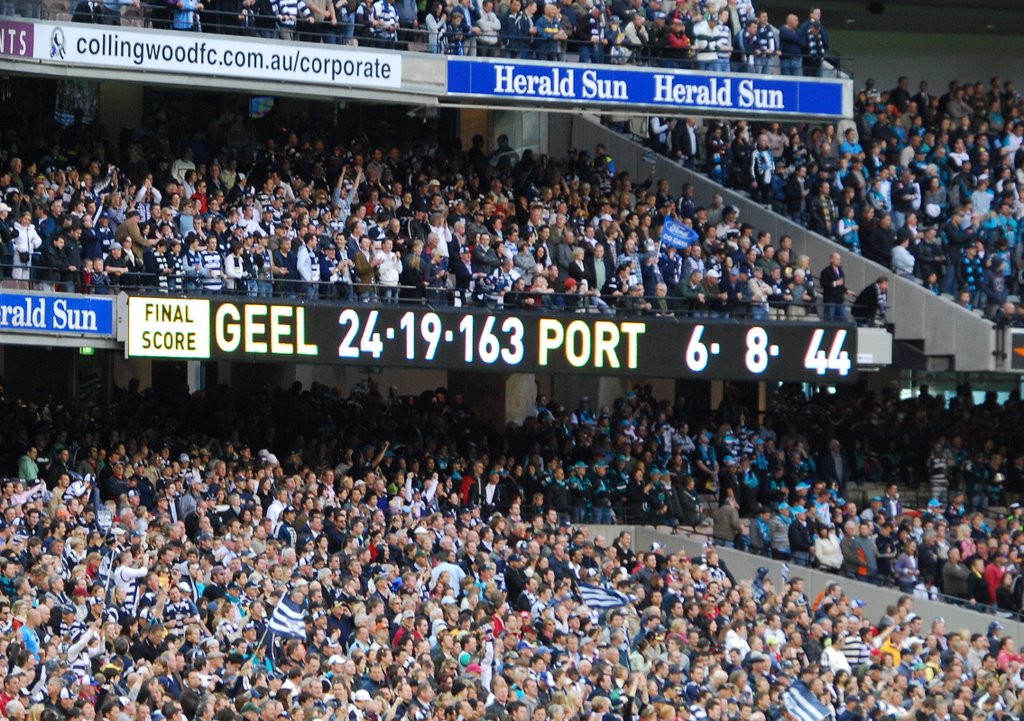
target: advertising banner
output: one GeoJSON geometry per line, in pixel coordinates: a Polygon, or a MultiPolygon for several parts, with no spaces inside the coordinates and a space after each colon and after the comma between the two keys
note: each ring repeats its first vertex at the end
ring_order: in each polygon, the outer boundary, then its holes
{"type": "Polygon", "coordinates": [[[4,291],[0,295],[0,332],[17,332],[49,334],[67,336],[113,337],[115,330],[115,302],[113,297],[60,294],[24,293],[4,291]]]}
{"type": "Polygon", "coordinates": [[[849,80],[766,75],[727,74],[696,71],[602,65],[547,64],[525,61],[478,60],[480,59],[448,58],[448,95],[529,100],[577,106],[643,106],[676,110],[706,111],[724,115],[736,114],[825,118],[840,118],[852,115],[852,90],[849,80]]]}
{"type": "Polygon", "coordinates": [[[262,40],[170,31],[133,31],[129,29],[79,24],[40,24],[35,25],[31,52],[34,59],[76,66],[90,66],[160,72],[177,72],[203,76],[215,76],[248,80],[267,80],[316,85],[331,85],[383,89],[401,88],[402,56],[396,53],[306,43],[293,45],[262,40]]]}
{"type": "Polygon", "coordinates": [[[0,23],[0,56],[16,57],[29,59],[33,58],[34,42],[34,26],[29,23],[14,21],[3,19],[0,23]]]}
{"type": "Polygon", "coordinates": [[[810,322],[778,323],[642,316],[615,317],[571,312],[552,315],[537,313],[504,314],[497,310],[456,308],[431,310],[425,307],[304,305],[283,300],[134,298],[129,298],[126,352],[129,357],[307,363],[507,372],[581,373],[607,375],[825,382],[850,382],[856,377],[856,331],[850,326],[810,322]]]}

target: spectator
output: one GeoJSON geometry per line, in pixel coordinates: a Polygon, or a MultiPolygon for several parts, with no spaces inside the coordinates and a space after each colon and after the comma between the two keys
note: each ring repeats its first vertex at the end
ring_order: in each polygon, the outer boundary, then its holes
{"type": "Polygon", "coordinates": [[[851,314],[858,324],[862,326],[872,326],[877,321],[884,323],[887,306],[888,279],[883,276],[862,290],[853,303],[851,314]]]}
{"type": "Polygon", "coordinates": [[[789,14],[784,24],[779,30],[780,69],[783,75],[801,75],[802,73],[804,51],[806,46],[806,40],[799,32],[799,18],[794,14],[789,14]]]}
{"type": "Polygon", "coordinates": [[[831,321],[845,321],[845,274],[841,265],[841,256],[837,253],[833,253],[830,258],[830,264],[820,273],[822,288],[822,293],[824,305],[825,319],[831,321]]]}
{"type": "Polygon", "coordinates": [[[912,280],[915,276],[915,266],[916,260],[914,254],[909,250],[911,241],[909,236],[904,236],[898,239],[891,252],[891,268],[898,276],[912,280]]]}

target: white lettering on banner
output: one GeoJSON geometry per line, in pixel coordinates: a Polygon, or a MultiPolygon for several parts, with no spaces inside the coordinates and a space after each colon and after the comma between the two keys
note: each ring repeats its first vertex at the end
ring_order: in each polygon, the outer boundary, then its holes
{"type": "MultiPolygon", "coordinates": [[[[495,64],[493,94],[563,100],[631,101],[628,80],[607,76],[605,72],[594,69],[524,67],[507,64],[495,64]]],[[[759,87],[756,80],[712,77],[696,82],[688,82],[688,77],[656,72],[653,76],[655,96],[649,101],[657,104],[676,105],[705,108],[738,108],[763,111],[786,110],[784,94],[780,89],[759,87]]],[[[634,98],[634,102],[645,102],[634,98]]]]}
{"type": "Polygon", "coordinates": [[[346,50],[308,44],[294,45],[222,38],[185,33],[150,31],[103,30],[77,25],[56,26],[63,36],[63,55],[50,53],[54,25],[36,24],[33,56],[38,60],[61,59],[62,64],[96,66],[147,71],[176,72],[187,70],[190,74],[241,79],[281,81],[296,83],[396,89],[401,87],[403,57],[396,53],[346,50]]]}
{"type": "MultiPolygon", "coordinates": [[[[733,107],[733,80],[729,78],[720,79],[712,76],[707,84],[690,84],[678,81],[676,76],[665,74],[655,74],[655,102],[705,107],[733,107]]],[[[785,110],[785,105],[782,90],[757,88],[754,80],[744,79],[737,83],[737,104],[740,108],[760,110],[785,110]]]]}
{"type": "Polygon", "coordinates": [[[580,75],[580,88],[577,92],[576,77],[577,70],[572,68],[556,68],[540,70],[536,73],[525,74],[513,65],[496,64],[495,69],[495,83],[493,93],[500,94],[565,99],[574,99],[578,97],[583,99],[629,101],[628,86],[626,80],[602,78],[598,70],[584,70],[580,75]]]}
{"type": "Polygon", "coordinates": [[[610,80],[600,78],[597,70],[587,70],[582,75],[582,96],[587,99],[613,100],[628,101],[628,90],[626,81],[620,79],[610,80]]]}
{"type": "Polygon", "coordinates": [[[27,296],[15,297],[6,295],[0,297],[0,329],[9,330],[19,330],[58,333],[64,332],[96,334],[100,332],[98,312],[89,307],[82,307],[82,303],[64,298],[54,298],[27,296]]]}

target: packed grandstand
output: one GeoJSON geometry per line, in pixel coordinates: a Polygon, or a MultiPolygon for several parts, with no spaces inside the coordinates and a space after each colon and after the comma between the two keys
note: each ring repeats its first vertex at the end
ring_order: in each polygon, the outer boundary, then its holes
{"type": "Polygon", "coordinates": [[[493,428],[477,418],[471,401],[440,389],[410,397],[366,383],[346,395],[321,385],[244,393],[221,386],[193,396],[173,388],[122,389],[109,409],[3,403],[3,435],[27,449],[3,460],[20,478],[5,482],[1,610],[8,667],[0,709],[7,717],[139,719],[411,718],[517,719],[570,718],[823,718],[949,718],[1006,719],[1020,716],[1020,662],[1015,643],[993,620],[986,635],[965,633],[914,613],[914,598],[949,594],[946,600],[1008,617],[1020,610],[1018,547],[1023,522],[1018,503],[994,516],[981,510],[1019,496],[1024,471],[1019,432],[1020,403],[972,405],[969,388],[948,407],[941,398],[778,393],[762,425],[731,394],[709,419],[688,410],[686,400],[660,401],[640,386],[609,408],[564,407],[543,397],[524,424],[493,428]],[[700,556],[634,546],[628,531],[608,538],[585,525],[592,521],[698,528],[712,515],[714,543],[751,548],[794,564],[788,577],[735,578],[709,542],[700,556]],[[862,601],[844,596],[841,576],[816,598],[806,595],[797,562],[904,589],[908,594],[881,619],[866,618],[862,601]],[[928,502],[903,504],[895,479],[922,486],[928,502]],[[833,438],[836,425],[848,428],[848,447],[833,438]],[[886,487],[884,495],[858,501],[871,488],[886,487]]]}
{"type": "MultiPolygon", "coordinates": [[[[243,119],[225,114],[202,141],[140,134],[117,153],[108,148],[100,161],[81,149],[42,141],[8,153],[0,227],[9,277],[34,287],[93,293],[142,292],[449,304],[580,312],[770,318],[853,318],[863,325],[885,322],[888,283],[884,274],[865,288],[847,288],[839,253],[823,268],[812,268],[808,256],[794,254],[792,239],[754,228],[717,194],[699,199],[690,185],[672,189],[665,180],[629,178],[601,146],[558,157],[516,151],[503,136],[489,153],[481,135],[463,152],[425,143],[374,145],[329,141],[328,134],[302,127],[259,140],[245,132],[243,119]],[[661,243],[666,222],[681,222],[695,233],[690,243],[661,243]]],[[[710,123],[705,131],[692,120],[649,119],[647,143],[687,165],[698,166],[723,185],[738,188],[843,246],[1006,326],[1023,323],[1016,302],[1021,266],[1018,221],[1023,209],[1018,190],[1022,169],[1020,100],[1009,85],[951,84],[948,96],[906,98],[906,80],[873,101],[863,91],[855,121],[838,139],[835,125],[782,127],[779,123],[710,123]]]]}
{"type": "MultiPolygon", "coordinates": [[[[496,427],[479,416],[473,400],[441,388],[408,396],[367,381],[352,389],[305,387],[118,388],[112,402],[31,403],[0,392],[0,707],[0,716],[17,721],[698,721],[1004,721],[1024,716],[1024,653],[1000,623],[1024,612],[1022,404],[1019,393],[979,400],[965,382],[955,395],[830,392],[778,385],[760,413],[729,387],[713,412],[641,385],[605,407],[540,397],[526,421],[496,427]],[[700,556],[637,545],[628,530],[602,535],[611,524],[654,527],[702,541],[700,556]],[[923,598],[989,614],[983,634],[914,612],[923,598]],[[738,578],[718,554],[722,546],[785,562],[784,573],[738,578]],[[843,590],[848,579],[899,589],[901,599],[878,618],[843,590]],[[801,566],[827,571],[836,581],[818,595],[805,588],[801,566]]],[[[160,109],[118,143],[40,130],[35,120],[8,118],[0,176],[0,265],[5,287],[69,293],[272,297],[311,303],[427,303],[503,310],[885,323],[889,275],[912,279],[1003,326],[1024,326],[1019,306],[1023,104],[1010,82],[952,83],[941,97],[902,78],[890,92],[865,84],[852,123],[824,125],[647,118],[639,134],[645,144],[884,266],[876,283],[848,289],[839,251],[820,269],[783,237],[749,225],[722,197],[625,174],[603,146],[544,156],[478,135],[465,149],[427,139],[344,139],[328,122],[290,117],[273,128],[227,113],[196,128],[160,109]],[[667,222],[693,230],[686,244],[662,242],[667,222]]],[[[27,13],[94,22],[472,55],[813,76],[840,65],[818,12],[769,19],[749,3],[571,2],[443,3],[264,0],[121,4],[84,1],[27,13]]]]}

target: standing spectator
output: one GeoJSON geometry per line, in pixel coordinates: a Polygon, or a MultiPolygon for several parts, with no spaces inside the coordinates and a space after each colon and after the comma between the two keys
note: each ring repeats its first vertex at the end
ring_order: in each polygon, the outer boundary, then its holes
{"type": "Polygon", "coordinates": [[[378,47],[392,49],[397,48],[399,20],[398,9],[391,0],[376,0],[373,4],[371,14],[371,23],[373,34],[373,44],[378,47]]]}
{"type": "Polygon", "coordinates": [[[916,259],[909,249],[911,241],[908,235],[901,235],[891,250],[891,269],[899,276],[911,280],[915,279],[915,267],[916,259]]]}
{"type": "Polygon", "coordinates": [[[783,75],[797,76],[802,75],[803,61],[805,46],[805,41],[798,32],[799,20],[795,14],[789,14],[779,32],[780,69],[783,75]]]}
{"type": "Polygon", "coordinates": [[[536,58],[540,60],[557,61],[559,53],[559,43],[567,39],[566,35],[561,26],[558,6],[552,2],[544,5],[543,15],[537,22],[535,27],[536,31],[534,43],[536,58]]]}
{"type": "Polygon", "coordinates": [[[920,575],[917,554],[917,541],[909,540],[897,557],[894,570],[899,588],[905,593],[912,593],[920,580],[920,575]]]}
{"type": "Polygon", "coordinates": [[[814,540],[814,557],[819,566],[824,569],[837,572],[841,569],[843,562],[843,555],[840,547],[840,543],[834,529],[820,523],[817,527],[817,534],[814,540]]]}
{"type": "MultiPolygon", "coordinates": [[[[298,0],[271,0],[276,21],[277,38],[284,40],[290,40],[295,39],[295,31],[298,14],[298,0]]],[[[183,0],[187,2],[192,0],[183,0]]]]}
{"type": "Polygon", "coordinates": [[[767,12],[762,10],[758,16],[755,56],[755,72],[759,74],[771,74],[776,58],[780,56],[779,43],[779,31],[769,23],[767,12]]]}
{"type": "Polygon", "coordinates": [[[730,496],[712,513],[713,535],[716,542],[730,548],[743,548],[744,527],[738,512],[738,500],[730,496]]]}
{"type": "Polygon", "coordinates": [[[1006,276],[1004,272],[1005,264],[1004,259],[995,256],[989,266],[985,271],[981,291],[984,298],[985,316],[991,318],[1007,301],[1009,293],[1006,276]]]}
{"type": "Polygon", "coordinates": [[[771,200],[772,182],[776,168],[775,159],[768,146],[768,140],[766,135],[762,134],[758,136],[755,149],[751,154],[750,170],[752,195],[755,200],[768,208],[771,200]]]}
{"type": "Polygon", "coordinates": [[[636,64],[643,64],[647,59],[647,51],[650,44],[650,38],[644,22],[644,17],[638,12],[634,12],[627,22],[624,29],[625,37],[624,44],[629,53],[629,59],[636,64]]]}
{"type": "Polygon", "coordinates": [[[845,285],[845,273],[841,265],[841,256],[837,253],[833,253],[830,257],[830,264],[820,272],[825,317],[826,321],[842,322],[846,320],[845,301],[846,290],[845,285]]]}
{"type": "Polygon", "coordinates": [[[62,283],[70,272],[69,262],[65,250],[65,236],[61,234],[54,238],[51,242],[43,251],[40,265],[39,278],[42,282],[41,285],[44,291],[50,292],[63,290],[62,283]]]}
{"type": "Polygon", "coordinates": [[[801,225],[805,225],[805,217],[806,199],[810,191],[807,185],[807,165],[798,166],[790,175],[785,185],[785,199],[786,213],[790,219],[801,225]]]}
{"type": "Polygon", "coordinates": [[[716,12],[707,12],[701,21],[694,25],[694,47],[696,51],[696,58],[699,69],[711,71],[719,71],[719,51],[722,38],[718,30],[719,19],[716,12]]]}
{"type": "Polygon", "coordinates": [[[800,564],[806,565],[809,561],[814,542],[811,523],[806,508],[800,504],[791,508],[794,518],[788,529],[789,544],[793,559],[800,564]]]}
{"type": "Polygon", "coordinates": [[[502,39],[509,57],[513,59],[529,59],[533,57],[532,50],[532,39],[535,32],[532,19],[537,7],[535,0],[527,0],[524,6],[523,0],[510,0],[508,12],[503,18],[502,39]]]}
{"type": "Polygon", "coordinates": [[[483,0],[481,16],[477,21],[476,25],[479,30],[479,34],[477,38],[477,46],[478,54],[485,57],[494,57],[499,55],[499,48],[498,43],[502,25],[500,20],[494,10],[494,0],[483,0]]]}
{"type": "Polygon", "coordinates": [[[851,204],[844,209],[839,220],[837,231],[839,239],[843,246],[849,251],[857,255],[861,255],[861,248],[859,236],[859,226],[855,216],[856,211],[855,206],[851,204]]]}
{"type": "Polygon", "coordinates": [[[820,23],[813,20],[809,25],[806,34],[803,39],[803,56],[802,61],[803,75],[811,77],[822,77],[824,70],[824,62],[827,48],[820,23]]]}
{"type": "Polygon", "coordinates": [[[444,3],[439,0],[435,0],[432,9],[427,15],[424,23],[427,30],[427,43],[431,53],[438,54],[445,54],[447,42],[445,35],[447,22],[447,16],[444,3]]]}
{"type": "Polygon", "coordinates": [[[303,241],[296,250],[296,271],[300,282],[300,287],[296,289],[298,296],[310,300],[315,300],[318,296],[320,273],[320,262],[316,251],[317,245],[317,238],[312,232],[308,232],[303,236],[303,241]]]}
{"type": "Polygon", "coordinates": [[[941,573],[943,594],[947,597],[962,602],[968,598],[968,583],[971,571],[962,561],[960,549],[955,546],[949,549],[947,560],[942,566],[941,573]]]}
{"type": "Polygon", "coordinates": [[[820,184],[817,194],[812,198],[809,204],[810,228],[816,232],[830,239],[835,239],[837,232],[837,208],[830,194],[831,188],[826,181],[820,184]]]}
{"type": "Polygon", "coordinates": [[[966,293],[970,304],[975,308],[981,307],[983,290],[984,272],[982,260],[978,256],[978,246],[971,242],[965,249],[957,269],[958,289],[961,293],[966,293]]]}
{"type": "MultiPolygon", "coordinates": [[[[419,10],[417,0],[397,0],[394,4],[397,12],[400,44],[397,49],[410,50],[410,43],[419,41],[419,10]]],[[[497,38],[497,32],[495,32],[495,42],[497,38]]]]}
{"type": "MultiPolygon", "coordinates": [[[[391,238],[385,238],[382,242],[382,248],[375,253],[375,258],[378,262],[377,272],[380,285],[380,295],[384,302],[395,303],[398,299],[399,281],[402,270],[402,260],[398,253],[393,250],[393,242],[391,238]]],[[[440,250],[435,253],[440,256],[440,250]]]]}
{"type": "Polygon", "coordinates": [[[586,6],[589,12],[579,14],[576,24],[575,37],[579,51],[579,62],[584,63],[603,63],[605,51],[608,41],[605,35],[603,9],[602,3],[591,0],[587,0],[586,6]]]}
{"type": "Polygon", "coordinates": [[[42,244],[42,239],[32,223],[31,212],[26,210],[21,213],[19,220],[15,222],[13,227],[14,237],[13,241],[14,259],[12,277],[15,281],[19,281],[18,288],[29,288],[28,282],[31,278],[34,254],[39,250],[42,244]]]}

